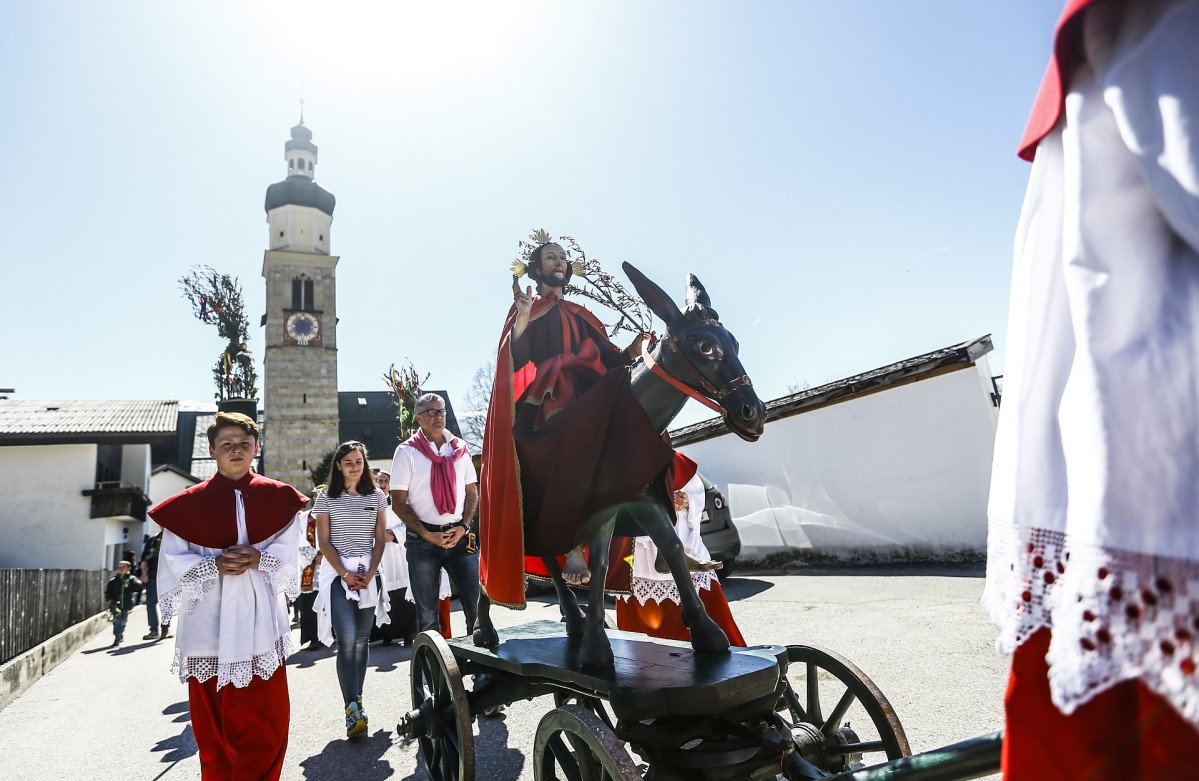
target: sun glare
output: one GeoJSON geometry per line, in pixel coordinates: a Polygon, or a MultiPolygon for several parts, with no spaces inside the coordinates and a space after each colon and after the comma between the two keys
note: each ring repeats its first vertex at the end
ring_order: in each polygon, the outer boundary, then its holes
{"type": "Polygon", "coordinates": [[[522,40],[531,34],[529,6],[522,3],[473,2],[436,2],[346,3],[334,5],[304,1],[258,6],[260,14],[270,14],[276,22],[303,24],[303,30],[270,38],[292,70],[307,72],[306,79],[326,81],[357,89],[379,89],[400,80],[416,83],[413,87],[442,88],[457,82],[484,79],[520,54],[522,40]]]}

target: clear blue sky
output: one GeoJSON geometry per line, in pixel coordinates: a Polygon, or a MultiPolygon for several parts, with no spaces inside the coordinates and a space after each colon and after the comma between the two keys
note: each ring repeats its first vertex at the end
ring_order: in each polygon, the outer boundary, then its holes
{"type": "MultiPolygon", "coordinates": [[[[992,369],[1002,372],[1012,240],[1028,170],[1013,154],[1048,55],[1058,2],[813,2],[550,2],[520,3],[97,2],[48,0],[0,7],[0,204],[6,249],[0,387],[15,387],[15,398],[212,398],[210,366],[223,347],[214,329],[193,319],[177,281],[193,265],[206,264],[241,277],[252,317],[251,349],[261,358],[266,186],[285,177],[283,144],[297,119],[302,86],[306,123],[320,148],[317,181],[337,197],[331,249],[338,255],[339,383],[343,390],[380,390],[387,365],[408,358],[457,398],[493,352],[511,298],[508,266],[520,240],[535,226],[573,235],[612,270],[628,259],[681,299],[685,272],[696,273],[742,345],[742,358],[764,400],[992,332],[992,369]]],[[[692,402],[683,419],[710,414],[692,402]]]]}

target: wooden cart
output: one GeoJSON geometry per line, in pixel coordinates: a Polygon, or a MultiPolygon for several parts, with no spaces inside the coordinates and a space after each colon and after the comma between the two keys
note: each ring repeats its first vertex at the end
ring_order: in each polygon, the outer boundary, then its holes
{"type": "Polygon", "coordinates": [[[424,767],[433,781],[474,781],[474,717],[495,707],[545,695],[552,696],[554,705],[539,722],[535,738],[533,762],[536,779],[592,779],[674,781],[728,781],[750,779],[957,779],[961,781],[998,770],[998,734],[912,758],[902,726],[884,695],[858,668],[834,653],[814,646],[758,646],[719,655],[696,654],[688,644],[614,630],[608,632],[616,659],[613,669],[581,669],[578,663],[578,645],[557,621],[543,620],[500,631],[500,643],[494,650],[474,646],[470,638],[445,640],[435,633],[422,633],[414,644],[411,660],[412,711],[403,716],[396,731],[417,738],[424,767]],[[473,687],[469,692],[463,678],[471,675],[473,687]]]}

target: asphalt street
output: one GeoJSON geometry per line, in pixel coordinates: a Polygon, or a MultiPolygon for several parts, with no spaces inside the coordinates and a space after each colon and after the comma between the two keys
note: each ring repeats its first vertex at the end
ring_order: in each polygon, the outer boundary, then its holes
{"type": "MultiPolygon", "coordinates": [[[[872,568],[775,574],[745,572],[725,585],[736,618],[749,644],[809,644],[832,650],[856,664],[888,696],[916,753],[1000,729],[1007,661],[994,652],[994,632],[978,604],[983,585],[982,566],[950,568],[872,568]]],[[[136,639],[117,649],[109,648],[112,633],[106,629],[0,712],[0,779],[109,779],[131,781],[200,779],[200,770],[188,714],[186,688],[169,671],[174,641],[144,642],[136,639]]],[[[286,665],[293,709],[284,779],[425,779],[414,742],[396,737],[398,716],[410,709],[408,648],[374,644],[364,691],[372,729],[362,740],[346,741],[332,649],[296,652],[286,665]]],[[[544,697],[511,705],[501,716],[476,719],[476,776],[487,781],[531,781],[533,739],[538,721],[554,704],[544,697]]],[[[535,599],[524,612],[494,608],[493,615],[499,628],[557,616],[556,603],[535,599]]],[[[126,637],[139,638],[148,630],[140,606],[131,615],[126,637]]],[[[454,611],[455,632],[463,630],[461,612],[454,611]]]]}

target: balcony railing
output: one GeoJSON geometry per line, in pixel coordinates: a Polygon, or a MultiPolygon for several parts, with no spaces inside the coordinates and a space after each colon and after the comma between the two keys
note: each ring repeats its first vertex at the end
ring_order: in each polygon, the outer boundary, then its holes
{"type": "Polygon", "coordinates": [[[82,494],[91,498],[90,518],[96,518],[128,516],[140,521],[144,521],[149,503],[149,499],[141,488],[128,481],[99,481],[93,489],[85,489],[82,494]]]}

